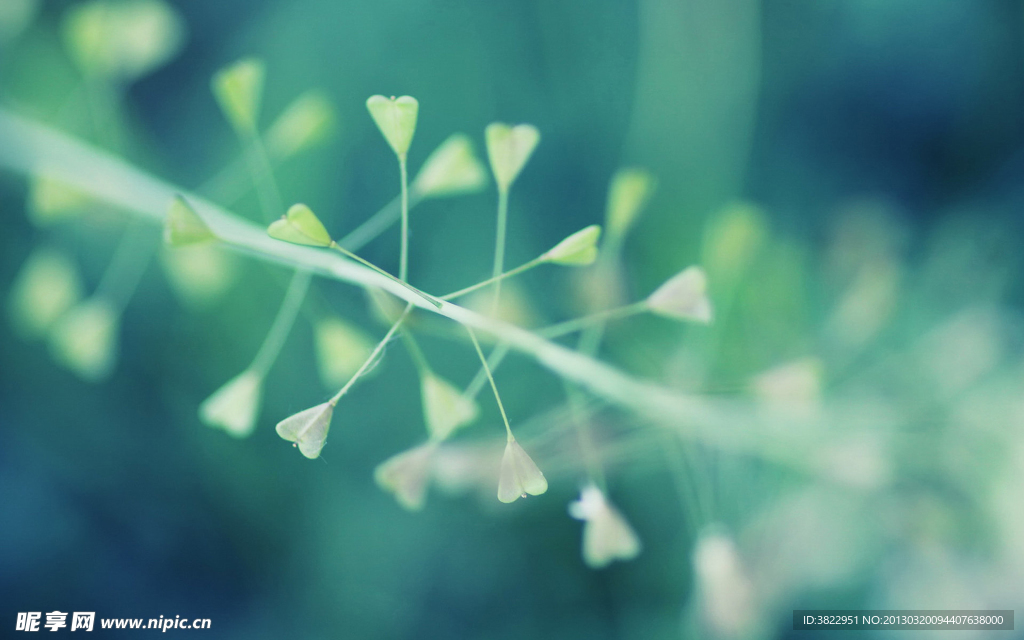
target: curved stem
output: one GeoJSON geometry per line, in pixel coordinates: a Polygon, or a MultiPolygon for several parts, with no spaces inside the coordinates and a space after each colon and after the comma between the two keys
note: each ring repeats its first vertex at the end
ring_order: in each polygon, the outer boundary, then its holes
{"type": "Polygon", "coordinates": [[[508,189],[499,187],[499,191],[497,219],[497,227],[494,260],[494,264],[492,272],[492,279],[496,279],[495,289],[492,304],[492,314],[497,310],[500,296],[501,284],[499,277],[503,273],[504,256],[506,239],[508,197],[508,189]]]}
{"type": "Polygon", "coordinates": [[[585,402],[581,392],[567,381],[563,381],[563,384],[580,448],[581,454],[589,480],[599,488],[603,493],[607,493],[605,476],[598,452],[594,444],[590,421],[584,408],[585,402]]]}
{"type": "Polygon", "coordinates": [[[344,386],[329,401],[332,406],[335,406],[340,399],[366,371],[370,366],[378,357],[386,344],[390,341],[392,337],[412,310],[413,304],[409,303],[402,314],[394,323],[381,341],[375,347],[371,353],[360,367],[344,386]]]}
{"type": "MultiPolygon", "coordinates": [[[[627,317],[648,311],[646,300],[630,304],[603,311],[549,326],[538,330],[539,334],[547,338],[555,338],[597,325],[599,326],[610,320],[627,317]]],[[[589,350],[581,347],[580,351],[588,354],[589,350]]]]}
{"type": "Polygon", "coordinates": [[[544,262],[541,258],[537,258],[518,267],[509,271],[483,281],[476,284],[445,295],[438,298],[441,300],[449,300],[454,299],[482,288],[499,282],[509,277],[514,276],[540,265],[544,262]]]}
{"type": "Polygon", "coordinates": [[[403,280],[399,279],[348,250],[343,248],[335,241],[329,246],[342,254],[358,262],[413,292],[436,307],[440,307],[442,304],[427,294],[412,286],[403,280]]]}
{"type": "Polygon", "coordinates": [[[311,282],[311,273],[306,270],[296,270],[293,274],[284,298],[270,329],[252,363],[249,368],[256,371],[265,376],[276,359],[287,338],[301,307],[311,282]]]}
{"type": "Polygon", "coordinates": [[[406,282],[408,278],[408,238],[409,232],[408,213],[409,207],[408,194],[407,162],[405,156],[399,156],[400,175],[401,183],[401,239],[400,262],[400,270],[399,279],[406,282]]]}
{"type": "Polygon", "coordinates": [[[421,378],[432,374],[432,370],[423,352],[418,343],[409,331],[405,331],[400,334],[408,352],[421,378]]]}
{"type": "Polygon", "coordinates": [[[103,298],[110,302],[120,311],[124,309],[133,295],[155,251],[158,242],[152,235],[149,229],[145,229],[136,221],[132,221],[119,240],[113,256],[107,266],[95,291],[95,296],[103,298]]]}
{"type": "Polygon", "coordinates": [[[261,138],[258,132],[253,132],[249,141],[242,139],[243,152],[246,157],[264,216],[268,220],[274,220],[284,211],[283,202],[272,171],[271,164],[261,138]]]}
{"type": "Polygon", "coordinates": [[[501,398],[486,358],[483,353],[479,343],[471,327],[465,326],[468,332],[485,371],[501,414],[507,433],[507,438],[510,442],[514,439],[501,398]]]}
{"type": "MultiPolygon", "coordinates": [[[[482,365],[476,375],[463,393],[463,396],[471,399],[476,397],[479,392],[487,381],[487,371],[482,365]]],[[[500,365],[509,352],[509,345],[505,342],[500,342],[492,351],[487,360],[487,363],[493,373],[500,365]]]]}
{"type": "Polygon", "coordinates": [[[689,439],[706,443],[724,451],[743,452],[799,469],[808,469],[814,454],[836,430],[899,429],[905,422],[900,415],[885,420],[855,412],[827,412],[817,418],[787,423],[786,429],[779,428],[778,420],[751,409],[747,403],[692,395],[635,377],[619,369],[548,340],[538,334],[446,301],[436,306],[365,267],[331,252],[277,241],[267,235],[265,227],[246,220],[182,188],[147,173],[117,157],[52,128],[0,109],[0,165],[25,175],[43,174],[79,189],[98,200],[160,224],[175,193],[184,195],[211,229],[234,250],[260,260],[302,268],[328,278],[365,288],[380,288],[412,304],[489,335],[529,357],[554,374],[574,382],[596,396],[647,417],[689,439]]]}

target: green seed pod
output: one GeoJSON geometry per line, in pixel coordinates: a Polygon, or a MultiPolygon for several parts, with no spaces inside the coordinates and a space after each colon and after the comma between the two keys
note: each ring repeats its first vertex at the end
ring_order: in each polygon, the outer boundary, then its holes
{"type": "Polygon", "coordinates": [[[224,115],[235,130],[241,135],[254,135],[257,129],[265,74],[265,67],[262,61],[254,58],[245,58],[219,70],[213,77],[212,82],[213,93],[224,115]]]}
{"type": "Polygon", "coordinates": [[[164,239],[167,244],[173,246],[185,246],[209,242],[217,238],[207,225],[186,200],[181,195],[176,195],[172,199],[165,217],[164,232],[164,239]]]}
{"type": "Polygon", "coordinates": [[[450,136],[430,154],[412,183],[412,190],[423,198],[442,197],[474,192],[483,188],[486,183],[486,171],[474,151],[472,143],[466,135],[457,133],[450,136]]]}
{"type": "Polygon", "coordinates": [[[592,225],[570,235],[547,252],[541,256],[541,260],[558,264],[570,266],[585,266],[591,264],[596,260],[598,252],[597,246],[601,233],[601,227],[597,225],[592,225]]]}
{"type": "Polygon", "coordinates": [[[478,414],[478,407],[472,399],[464,396],[460,390],[447,381],[433,374],[427,374],[422,377],[421,387],[426,425],[432,439],[439,441],[445,440],[457,429],[474,421],[478,414]]]}
{"type": "Polygon", "coordinates": [[[276,427],[276,431],[280,437],[293,443],[306,458],[314,459],[319,456],[327,437],[334,408],[334,404],[329,401],[297,413],[279,422],[276,427]]]}
{"type": "Polygon", "coordinates": [[[548,487],[547,481],[543,474],[530,457],[514,438],[509,437],[507,443],[501,463],[498,492],[498,498],[501,502],[510,503],[519,498],[528,495],[539,495],[545,493],[548,487]]]}
{"type": "Polygon", "coordinates": [[[53,248],[43,247],[34,250],[27,260],[13,283],[9,300],[9,313],[13,327],[23,338],[31,340],[44,337],[64,313],[81,299],[82,287],[80,276],[74,262],[63,253],[53,248]]]}
{"type": "Polygon", "coordinates": [[[275,239],[302,245],[329,247],[333,242],[325,227],[309,207],[304,204],[296,204],[290,207],[286,215],[272,223],[268,228],[268,234],[275,239]]]}
{"type": "Polygon", "coordinates": [[[484,130],[488,154],[493,174],[500,190],[507,191],[511,186],[532,154],[540,139],[539,131],[533,126],[528,124],[512,126],[502,123],[492,123],[484,130]]]}
{"type": "Polygon", "coordinates": [[[402,96],[398,98],[387,98],[381,95],[374,95],[367,100],[366,106],[376,124],[396,155],[401,159],[406,156],[415,132],[418,115],[418,100],[409,96],[402,96]]]}

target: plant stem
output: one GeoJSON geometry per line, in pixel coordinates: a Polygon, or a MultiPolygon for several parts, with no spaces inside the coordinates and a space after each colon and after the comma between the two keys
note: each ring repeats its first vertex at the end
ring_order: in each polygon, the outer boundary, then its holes
{"type": "Polygon", "coordinates": [[[418,343],[409,331],[405,331],[400,334],[406,347],[421,378],[432,374],[431,368],[423,352],[418,343]]]}
{"type": "Polygon", "coordinates": [[[407,281],[408,275],[408,236],[409,232],[408,215],[408,195],[407,162],[405,154],[398,156],[400,170],[401,190],[401,239],[400,260],[399,279],[402,281],[407,281]]]}
{"type": "Polygon", "coordinates": [[[581,454],[587,473],[588,479],[600,489],[603,493],[607,493],[605,475],[593,439],[589,418],[584,409],[584,399],[580,391],[569,382],[562,380],[580,448],[581,454]]]}
{"type": "Polygon", "coordinates": [[[382,340],[378,343],[365,361],[350,379],[329,402],[334,407],[340,399],[366,371],[377,358],[385,346],[390,340],[409,314],[413,307],[412,303],[408,303],[404,311],[391,327],[382,340]]]}
{"type": "Polygon", "coordinates": [[[414,287],[403,280],[399,279],[348,250],[342,247],[337,242],[333,242],[330,246],[342,254],[352,259],[397,283],[421,297],[439,309],[442,304],[427,294],[414,287]]]}
{"type": "MultiPolygon", "coordinates": [[[[401,195],[394,198],[387,204],[355,229],[338,241],[340,245],[352,251],[357,251],[376,238],[399,219],[401,214],[401,195]]],[[[422,196],[413,191],[409,196],[409,209],[415,206],[422,200],[422,196]]]]}
{"type": "Polygon", "coordinates": [[[311,281],[311,273],[304,269],[297,269],[293,274],[284,298],[267,335],[249,368],[256,371],[262,376],[266,375],[276,359],[287,338],[301,307],[311,281]]]}
{"type": "Polygon", "coordinates": [[[138,221],[132,220],[127,229],[123,232],[113,256],[107,266],[95,292],[95,297],[100,297],[110,302],[120,311],[124,310],[135,291],[153,255],[157,244],[150,229],[143,228],[138,221]]]}
{"type": "Polygon", "coordinates": [[[248,162],[254,183],[264,216],[268,220],[273,220],[280,216],[284,210],[283,201],[274,178],[270,162],[258,131],[253,131],[249,140],[241,139],[243,150],[248,162]]]}
{"type": "Polygon", "coordinates": [[[489,366],[478,341],[471,327],[466,326],[467,333],[468,332],[485,371],[497,403],[506,429],[508,441],[513,441],[514,439],[501,398],[489,366]]]}
{"type": "Polygon", "coordinates": [[[259,260],[303,268],[321,276],[365,288],[381,288],[407,302],[487,334],[530,358],[556,375],[568,379],[599,398],[634,411],[687,438],[725,451],[746,453],[796,469],[816,473],[809,463],[828,441],[828,433],[900,428],[907,423],[902,415],[883,420],[857,412],[826,412],[819,418],[788,423],[781,430],[778,420],[751,409],[746,403],[692,395],[635,377],[617,368],[547,340],[540,335],[448,302],[435,306],[390,281],[384,281],[371,270],[331,252],[276,241],[267,235],[265,226],[255,224],[179,186],[156,177],[103,150],[49,127],[0,109],[0,166],[27,176],[43,173],[110,205],[160,224],[165,216],[168,202],[176,193],[185,196],[214,233],[232,249],[259,260]]]}
{"type": "MultiPolygon", "coordinates": [[[[500,365],[509,352],[509,345],[505,342],[501,342],[492,350],[491,354],[488,358],[487,363],[493,373],[500,365]]],[[[487,370],[482,366],[463,394],[467,398],[475,398],[487,380],[487,370]]]]}
{"type": "Polygon", "coordinates": [[[540,257],[511,270],[468,287],[440,297],[439,300],[449,300],[454,299],[492,284],[498,283],[504,279],[516,275],[538,266],[544,262],[540,257]]]}
{"type": "MultiPolygon", "coordinates": [[[[499,187],[498,196],[497,227],[494,260],[494,264],[492,272],[492,279],[496,279],[503,273],[504,256],[506,240],[507,215],[508,201],[508,188],[499,187]]],[[[492,303],[492,315],[497,311],[501,287],[500,279],[496,281],[494,295],[492,303]]]]}
{"type": "MultiPolygon", "coordinates": [[[[554,338],[569,334],[596,325],[600,325],[612,319],[624,318],[644,312],[649,309],[645,300],[630,304],[599,312],[546,327],[538,330],[539,334],[547,338],[554,338]]],[[[586,349],[579,349],[586,353],[586,349]]]]}

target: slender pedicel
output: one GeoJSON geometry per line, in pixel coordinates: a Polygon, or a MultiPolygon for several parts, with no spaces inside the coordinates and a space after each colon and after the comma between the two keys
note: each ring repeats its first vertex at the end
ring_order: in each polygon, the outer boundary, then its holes
{"type": "Polygon", "coordinates": [[[649,311],[649,306],[645,300],[566,321],[543,328],[536,332],[548,339],[566,335],[614,319],[618,319],[635,315],[649,311]]]}
{"type": "Polygon", "coordinates": [[[539,257],[518,267],[478,283],[440,297],[439,299],[445,301],[454,299],[488,286],[492,284],[498,284],[505,279],[517,275],[544,263],[539,257]]]}
{"type": "Polygon", "coordinates": [[[362,264],[367,267],[399,284],[422,298],[437,308],[441,307],[442,303],[417,288],[398,278],[342,247],[337,243],[332,241],[330,247],[338,251],[342,254],[362,264]]]}
{"type": "Polygon", "coordinates": [[[506,429],[507,437],[511,443],[514,439],[501,398],[489,366],[474,332],[470,326],[465,326],[468,332],[485,371],[501,414],[506,429]]]}
{"type": "Polygon", "coordinates": [[[368,369],[372,363],[376,360],[383,349],[393,336],[407,317],[413,308],[412,304],[408,303],[400,317],[394,323],[384,337],[375,347],[371,353],[361,366],[345,385],[329,401],[330,406],[336,406],[341,397],[343,397],[354,384],[368,369]]]}

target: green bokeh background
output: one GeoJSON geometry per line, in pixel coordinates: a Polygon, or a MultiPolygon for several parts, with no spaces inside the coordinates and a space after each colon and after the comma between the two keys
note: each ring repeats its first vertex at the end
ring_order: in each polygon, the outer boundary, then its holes
{"type": "MultiPolygon", "coordinates": [[[[742,396],[751,374],[818,350],[832,294],[822,271],[833,222],[850,202],[881,201],[893,220],[889,238],[909,265],[902,319],[844,380],[872,378],[874,363],[966,304],[997,306],[1004,332],[996,351],[1014,376],[1019,356],[1018,225],[1024,155],[1024,10],[1014,1],[559,0],[552,1],[360,0],[176,1],[189,36],[180,56],[127,89],[121,110],[128,158],[173,183],[196,187],[239,156],[239,147],[208,89],[212,73],[240,56],[257,55],[267,61],[264,125],[301,91],[320,86],[338,107],[338,133],[328,144],[286,163],[277,175],[286,202],[306,201],[337,234],[353,228],[397,194],[397,168],[363,106],[369,94],[414,95],[422,106],[409,164],[414,168],[453,131],[467,132],[482,151],[484,126],[495,120],[536,124],[543,140],[513,191],[506,265],[524,263],[575,229],[602,221],[609,178],[619,166],[643,165],[660,178],[657,193],[627,243],[625,279],[632,297],[643,296],[679,269],[700,261],[706,226],[722,208],[741,198],[763,207],[768,237],[721,328],[712,331],[647,317],[612,327],[603,356],[639,376],[718,397],[742,396]],[[694,366],[705,373],[700,388],[687,387],[694,366]]],[[[0,625],[12,624],[16,611],[95,610],[100,617],[211,617],[211,637],[280,638],[660,638],[694,634],[693,534],[710,523],[741,537],[748,524],[798,488],[814,490],[818,481],[746,456],[732,457],[697,449],[715,496],[713,512],[699,517],[682,509],[674,480],[658,453],[658,428],[612,410],[600,418],[612,433],[656,432],[609,465],[611,495],[644,540],[640,558],[598,572],[580,560],[580,525],[565,513],[583,478],[573,452],[549,449],[537,459],[556,467],[548,494],[506,506],[488,497],[431,495],[425,511],[408,514],[372,482],[376,464],[423,439],[416,370],[400,347],[390,349],[380,372],[340,404],[323,458],[306,461],[273,432],[274,422],[329,396],[316,374],[311,326],[301,316],[271,374],[258,429],[239,441],[199,424],[195,407],[249,362],[274,317],[288,271],[246,259],[237,284],[217,303],[200,311],[180,305],[154,260],[124,316],[117,372],[101,385],[85,383],[52,363],[43,345],[26,343],[0,325],[0,625]]],[[[758,628],[763,637],[791,635],[787,606],[865,607],[898,601],[894,565],[919,578],[914,562],[934,543],[971,567],[995,564],[1016,533],[974,512],[990,502],[994,483],[973,472],[1005,463],[997,447],[964,459],[966,480],[933,459],[899,458],[896,487],[877,495],[897,500],[905,490],[939,497],[924,503],[920,537],[897,535],[881,524],[856,545],[857,569],[830,581],[800,583],[758,628]]],[[[34,22],[0,49],[0,98],[4,107],[92,140],[84,107],[69,101],[80,81],[60,42],[59,21],[72,2],[44,1],[34,22]]],[[[480,194],[423,203],[413,214],[410,266],[413,283],[431,293],[453,290],[490,275],[496,198],[490,189],[480,194]]],[[[4,172],[0,177],[0,290],[6,291],[32,247],[45,240],[74,253],[90,286],[98,282],[125,222],[117,214],[38,230],[24,216],[25,179],[4,172]]],[[[512,357],[497,377],[514,424],[564,402],[561,384],[533,362],[512,357]]],[[[578,313],[577,279],[547,267],[521,278],[540,317],[555,322],[578,313]]],[[[466,344],[427,335],[423,346],[438,372],[464,385],[478,364],[466,344]]],[[[323,281],[316,286],[331,310],[382,336],[359,289],[323,281]]],[[[483,418],[465,437],[501,449],[501,424],[490,396],[480,395],[483,418]]],[[[395,270],[398,237],[393,229],[362,251],[373,262],[395,270]]],[[[883,384],[917,410],[919,383],[897,366],[883,384]]],[[[942,580],[965,585],[978,576],[954,563],[942,580]]],[[[1021,601],[1013,570],[1002,601],[1007,609],[1021,601]]],[[[261,218],[252,194],[232,209],[245,217],[261,218]]],[[[921,434],[947,419],[942,407],[922,418],[921,434]]]]}

